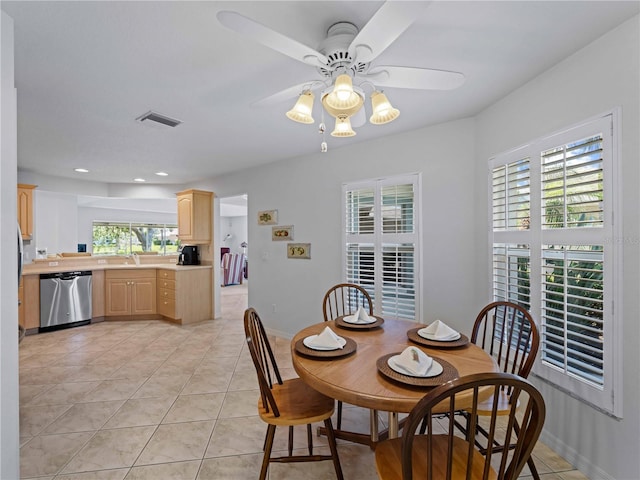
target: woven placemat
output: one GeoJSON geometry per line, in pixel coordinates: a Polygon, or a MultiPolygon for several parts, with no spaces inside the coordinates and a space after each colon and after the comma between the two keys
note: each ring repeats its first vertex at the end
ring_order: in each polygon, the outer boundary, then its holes
{"type": "Polygon", "coordinates": [[[375,322],[364,324],[349,323],[344,321],[344,316],[336,317],[335,325],[340,328],[352,330],[369,330],[373,329],[378,328],[384,323],[384,319],[381,317],[373,316],[376,320],[375,322]]]}
{"type": "Polygon", "coordinates": [[[419,386],[426,386],[430,387],[440,385],[459,377],[457,369],[447,362],[437,357],[431,357],[443,367],[443,372],[439,375],[432,377],[416,377],[402,374],[395,371],[388,365],[387,361],[390,357],[401,354],[401,351],[396,353],[388,354],[381,357],[377,360],[376,364],[378,371],[386,377],[404,384],[419,386]]]}
{"type": "Polygon", "coordinates": [[[437,341],[428,339],[423,337],[418,334],[418,331],[425,327],[421,327],[407,331],[407,335],[410,340],[418,344],[434,348],[440,348],[444,349],[455,348],[466,346],[469,342],[469,339],[465,335],[461,334],[459,339],[451,341],[437,341]]]}
{"type": "Polygon", "coordinates": [[[321,359],[330,359],[349,355],[355,352],[357,348],[357,343],[349,337],[342,337],[346,342],[345,346],[341,349],[340,348],[333,350],[317,350],[309,348],[303,343],[304,338],[297,341],[294,346],[295,350],[297,353],[307,357],[321,359]]]}

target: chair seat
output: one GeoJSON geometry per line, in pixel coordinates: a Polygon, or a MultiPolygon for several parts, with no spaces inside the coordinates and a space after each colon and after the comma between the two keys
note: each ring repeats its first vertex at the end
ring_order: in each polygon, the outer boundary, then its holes
{"type": "MultiPolygon", "coordinates": [[[[511,407],[510,398],[505,391],[500,391],[498,400],[497,411],[497,415],[509,415],[511,407]]],[[[493,407],[494,395],[483,401],[478,403],[477,410],[477,414],[481,416],[486,416],[491,415],[493,407]]],[[[519,400],[518,403],[519,406],[519,400]]]]}
{"type": "MultiPolygon", "coordinates": [[[[379,477],[383,480],[402,480],[402,457],[401,453],[402,437],[378,443],[375,451],[376,465],[379,477]]],[[[447,462],[449,435],[434,435],[432,455],[434,460],[433,469],[433,480],[443,480],[447,478],[447,462]]],[[[428,478],[427,453],[427,435],[419,435],[414,438],[412,455],[413,475],[414,479],[428,478]]],[[[466,469],[469,444],[463,438],[453,437],[453,448],[452,479],[466,478],[466,469]]],[[[482,479],[485,461],[485,457],[474,448],[471,479],[482,479]]],[[[492,480],[497,479],[496,471],[490,468],[488,479],[492,480]]]]}
{"type": "Polygon", "coordinates": [[[282,385],[274,384],[271,390],[280,411],[280,417],[275,417],[272,411],[267,412],[263,407],[261,399],[258,400],[258,409],[261,419],[271,425],[303,425],[320,421],[330,418],[334,411],[334,399],[324,395],[310,387],[299,378],[294,379],[285,380],[282,385]]]}

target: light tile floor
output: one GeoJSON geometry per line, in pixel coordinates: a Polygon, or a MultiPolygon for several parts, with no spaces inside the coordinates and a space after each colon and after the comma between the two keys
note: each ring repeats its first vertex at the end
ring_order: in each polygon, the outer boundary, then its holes
{"type": "MultiPolygon", "coordinates": [[[[254,479],[258,476],[266,427],[255,413],[258,393],[254,370],[244,344],[242,317],[248,299],[245,285],[222,289],[222,319],[184,327],[158,321],[108,322],[27,337],[20,345],[20,396],[21,478],[68,480],[135,480],[254,479]]],[[[376,479],[373,453],[368,447],[342,442],[338,447],[345,479],[376,479]]],[[[331,462],[296,464],[271,464],[268,478],[277,480],[334,479],[335,475],[331,462]]],[[[535,451],[536,462],[544,480],[578,480],[587,478],[546,446],[539,444],[535,451]]],[[[368,411],[345,405],[344,428],[360,431],[368,430],[368,411]]],[[[294,376],[287,339],[273,338],[273,344],[284,377],[294,376]]],[[[274,450],[286,450],[286,428],[277,434],[274,450]]],[[[296,447],[303,448],[306,440],[303,428],[296,436],[296,447]]],[[[325,438],[313,437],[320,451],[328,451],[325,438]]]]}

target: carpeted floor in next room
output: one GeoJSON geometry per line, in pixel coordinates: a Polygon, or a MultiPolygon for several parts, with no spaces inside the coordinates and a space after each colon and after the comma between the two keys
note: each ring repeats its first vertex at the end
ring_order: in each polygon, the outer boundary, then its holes
{"type": "MultiPolygon", "coordinates": [[[[247,304],[247,284],[221,288],[221,319],[183,327],[160,321],[107,322],[26,337],[20,345],[20,400],[21,478],[38,478],[42,480],[254,479],[258,476],[266,427],[257,416],[258,391],[255,372],[245,346],[242,317],[247,304]]],[[[376,479],[373,453],[368,447],[341,442],[339,448],[345,479],[376,479]]],[[[268,478],[279,480],[334,479],[335,475],[331,461],[308,464],[271,464],[268,478]]],[[[581,480],[586,478],[546,446],[539,444],[535,451],[537,466],[544,480],[581,480]]],[[[344,428],[362,431],[368,430],[368,411],[345,405],[344,428]]],[[[288,339],[272,338],[283,376],[296,376],[291,364],[288,339]]],[[[280,429],[273,449],[286,450],[286,429],[280,429]]],[[[307,439],[303,429],[296,434],[296,445],[302,449],[307,439]]],[[[325,438],[314,437],[314,443],[327,451],[325,438]]]]}

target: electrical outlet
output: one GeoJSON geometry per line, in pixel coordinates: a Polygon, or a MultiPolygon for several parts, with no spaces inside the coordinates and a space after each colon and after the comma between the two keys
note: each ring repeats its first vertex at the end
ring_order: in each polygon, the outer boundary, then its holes
{"type": "Polygon", "coordinates": [[[276,313],[276,304],[272,304],[272,312],[275,313],[276,313]]]}
{"type": "Polygon", "coordinates": [[[100,264],[106,264],[107,262],[107,260],[105,259],[98,259],[97,263],[100,264]]]}
{"type": "Polygon", "coordinates": [[[48,265],[51,267],[58,266],[58,262],[48,262],[48,265]]]}

